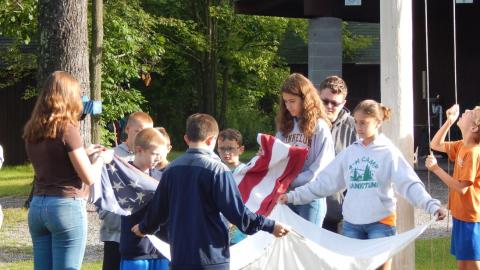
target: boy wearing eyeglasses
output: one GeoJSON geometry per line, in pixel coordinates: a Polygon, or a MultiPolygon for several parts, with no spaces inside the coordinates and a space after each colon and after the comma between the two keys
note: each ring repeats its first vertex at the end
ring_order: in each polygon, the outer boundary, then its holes
{"type": "MultiPolygon", "coordinates": [[[[243,153],[245,149],[243,145],[243,138],[241,134],[238,130],[231,128],[223,130],[219,133],[217,141],[217,150],[222,161],[230,170],[234,173],[238,171],[246,165],[240,162],[239,158],[243,153]]],[[[238,228],[231,224],[229,224],[230,245],[234,245],[244,239],[247,235],[242,233],[238,228]]]]}
{"type": "MultiPolygon", "coordinates": [[[[332,124],[331,129],[335,151],[335,155],[337,155],[344,149],[357,140],[357,136],[355,130],[354,120],[347,108],[343,107],[346,103],[346,99],[348,92],[347,86],[344,80],[337,76],[329,76],[320,83],[320,97],[325,107],[328,118],[332,124]]],[[[327,213],[322,226],[323,228],[333,232],[339,233],[340,223],[343,219],[342,214],[342,205],[343,195],[341,192],[327,197],[327,213]]]]}
{"type": "Polygon", "coordinates": [[[230,170],[234,173],[240,170],[246,164],[241,163],[239,159],[243,153],[245,149],[243,145],[243,139],[241,134],[238,130],[231,128],[223,130],[219,133],[217,143],[217,150],[222,161],[230,170]]]}

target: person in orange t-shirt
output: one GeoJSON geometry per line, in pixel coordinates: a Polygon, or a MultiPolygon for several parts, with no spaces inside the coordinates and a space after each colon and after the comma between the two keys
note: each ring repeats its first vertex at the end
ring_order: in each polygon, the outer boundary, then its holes
{"type": "Polygon", "coordinates": [[[455,105],[446,111],[447,116],[447,120],[434,136],[431,142],[431,149],[438,151],[443,152],[448,154],[449,159],[455,162],[453,176],[451,176],[441,168],[439,167],[435,158],[432,154],[427,157],[425,164],[427,168],[438,176],[450,189],[449,198],[449,207],[451,211],[453,219],[453,225],[451,243],[451,254],[456,257],[458,269],[480,270],[480,107],[478,106],[471,110],[466,109],[456,124],[460,128],[462,135],[462,140],[450,142],[445,142],[445,138],[448,131],[457,119],[459,115],[459,106],[455,105]]]}

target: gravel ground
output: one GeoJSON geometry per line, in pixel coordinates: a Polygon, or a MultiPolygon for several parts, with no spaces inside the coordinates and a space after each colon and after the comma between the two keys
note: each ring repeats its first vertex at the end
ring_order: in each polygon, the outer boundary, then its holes
{"type": "MultiPolygon", "coordinates": [[[[0,263],[5,262],[11,262],[19,260],[26,260],[32,258],[31,249],[32,244],[28,228],[27,222],[18,223],[16,227],[4,222],[1,229],[2,237],[0,240],[0,247],[6,246],[9,248],[0,248],[0,263]],[[11,243],[13,238],[14,240],[15,244],[11,243]],[[4,241],[10,241],[6,244],[4,241]]],[[[100,221],[93,205],[87,205],[88,224],[87,243],[84,259],[84,262],[91,262],[103,260],[103,243],[99,239],[99,235],[100,221]]],[[[26,198],[13,198],[9,197],[7,198],[0,198],[0,203],[4,209],[11,208],[18,208],[22,206],[26,198]]]]}
{"type": "MultiPolygon", "coordinates": [[[[5,262],[10,262],[20,260],[31,259],[31,239],[26,222],[18,224],[15,228],[4,223],[2,229],[2,233],[6,238],[15,239],[16,247],[8,248],[4,250],[0,249],[0,263],[5,262]]],[[[103,254],[103,244],[99,239],[99,232],[100,222],[93,206],[88,205],[88,234],[87,245],[84,260],[86,262],[102,260],[103,254]]],[[[441,200],[442,204],[446,205],[448,191],[443,183],[431,173],[430,177],[430,181],[427,171],[421,167],[416,171],[424,183],[428,191],[437,199],[441,200]]],[[[440,237],[449,236],[451,232],[451,217],[447,220],[436,222],[431,225],[420,238],[426,239],[440,237]]],[[[17,208],[22,206],[24,202],[25,198],[0,198],[0,203],[3,208],[17,208]]],[[[432,217],[424,211],[420,209],[415,209],[415,225],[422,225],[429,221],[432,217]]],[[[0,238],[0,246],[4,246],[2,242],[6,240],[0,238]]]]}

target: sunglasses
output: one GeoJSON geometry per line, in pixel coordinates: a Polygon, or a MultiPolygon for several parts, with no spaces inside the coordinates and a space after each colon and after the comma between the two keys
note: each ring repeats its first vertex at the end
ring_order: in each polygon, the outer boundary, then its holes
{"type": "Polygon", "coordinates": [[[324,105],[327,106],[329,105],[327,104],[331,104],[334,107],[338,107],[342,105],[343,103],[344,105],[345,100],[341,102],[338,102],[333,100],[325,99],[321,99],[324,105]]]}

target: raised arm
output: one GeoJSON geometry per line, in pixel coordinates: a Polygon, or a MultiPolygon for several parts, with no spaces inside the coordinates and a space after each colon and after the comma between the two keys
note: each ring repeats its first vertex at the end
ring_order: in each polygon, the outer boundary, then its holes
{"type": "Polygon", "coordinates": [[[425,161],[425,165],[427,169],[431,171],[439,177],[449,188],[458,192],[462,194],[463,196],[467,191],[469,186],[473,184],[473,182],[471,181],[465,181],[457,180],[455,179],[446,172],[440,167],[438,165],[437,161],[433,155],[429,155],[425,161]]]}
{"type": "Polygon", "coordinates": [[[430,143],[430,147],[434,150],[442,152],[446,152],[445,145],[445,138],[450,128],[455,122],[457,119],[459,115],[459,107],[457,103],[450,108],[446,111],[446,116],[447,118],[445,122],[442,126],[436,133],[430,143]]]}

